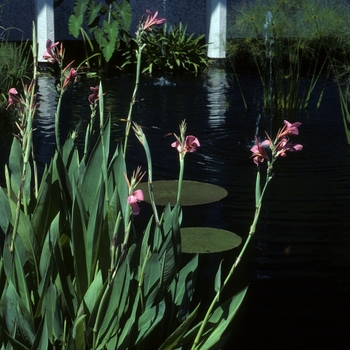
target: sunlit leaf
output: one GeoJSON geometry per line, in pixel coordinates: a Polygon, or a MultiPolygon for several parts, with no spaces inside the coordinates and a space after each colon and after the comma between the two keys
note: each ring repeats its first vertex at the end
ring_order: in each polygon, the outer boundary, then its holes
{"type": "Polygon", "coordinates": [[[216,348],[222,337],[227,328],[234,317],[244,298],[248,287],[246,287],[223,304],[217,308],[209,319],[207,328],[212,330],[209,332],[207,334],[205,329],[206,336],[206,340],[200,342],[198,349],[212,349],[216,348]]]}
{"type": "MultiPolygon", "coordinates": [[[[220,292],[221,288],[221,271],[222,261],[221,261],[218,268],[215,278],[214,289],[216,293],[220,292]]],[[[219,299],[219,296],[218,297],[219,299]]]]}

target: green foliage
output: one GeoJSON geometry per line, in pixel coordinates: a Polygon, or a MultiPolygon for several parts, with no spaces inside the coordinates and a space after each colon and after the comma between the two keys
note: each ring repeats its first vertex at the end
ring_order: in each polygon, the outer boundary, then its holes
{"type": "MultiPolygon", "coordinates": [[[[298,108],[307,108],[312,94],[321,74],[326,74],[326,79],[330,73],[330,68],[334,59],[341,47],[343,39],[348,36],[348,29],[350,22],[350,9],[348,3],[340,0],[331,2],[315,0],[310,1],[290,0],[285,1],[275,0],[265,1],[258,0],[248,3],[244,3],[234,9],[231,14],[229,30],[230,38],[227,43],[227,61],[234,70],[247,67],[255,67],[261,79],[264,89],[264,108],[270,108],[272,90],[273,94],[272,108],[279,110],[292,110],[298,108]],[[267,15],[268,11],[272,14],[271,24],[267,23],[267,15]],[[272,66],[272,82],[270,71],[272,66]],[[270,68],[270,58],[273,62],[270,68]]],[[[317,108],[319,107],[323,96],[322,90],[318,98],[317,108]]]]}
{"type": "MultiPolygon", "coordinates": [[[[204,35],[200,35],[196,37],[192,34],[187,34],[187,27],[180,22],[180,24],[169,28],[165,25],[161,28],[154,28],[144,39],[145,46],[143,50],[142,72],[151,74],[158,71],[182,72],[187,71],[197,73],[208,67],[209,63],[207,56],[207,45],[204,39],[204,35]]],[[[134,47],[132,48],[124,54],[126,61],[123,66],[136,62],[134,47]]]]}
{"type": "MultiPolygon", "coordinates": [[[[1,227],[5,231],[7,245],[4,250],[0,285],[5,285],[0,302],[0,318],[7,321],[3,326],[6,337],[1,339],[0,346],[9,343],[20,348],[50,348],[60,343],[65,348],[103,348],[109,344],[118,349],[126,349],[146,341],[154,331],[171,324],[176,328],[163,329],[162,334],[167,334],[181,325],[181,320],[169,319],[170,315],[187,315],[192,297],[198,261],[196,257],[180,271],[179,266],[180,252],[179,207],[165,209],[160,225],[155,225],[152,218],[143,235],[127,242],[127,247],[123,244],[125,228],[122,222],[128,220],[127,185],[124,175],[125,167],[123,154],[116,150],[107,166],[107,182],[101,173],[101,161],[102,151],[108,157],[107,141],[110,135],[110,121],[104,126],[104,137],[100,137],[88,159],[80,160],[73,142],[69,137],[61,152],[57,152],[44,172],[37,197],[31,192],[27,214],[21,205],[18,232],[14,234],[13,227],[16,215],[16,202],[19,177],[22,172],[22,151],[17,139],[14,139],[10,155],[9,170],[11,177],[9,192],[0,191],[1,227]],[[14,246],[10,252],[11,241],[14,246]]],[[[27,182],[31,181],[31,172],[26,172],[27,182]]]]}
{"type": "Polygon", "coordinates": [[[0,41],[0,79],[2,83],[0,89],[0,93],[2,97],[0,105],[7,103],[7,96],[8,90],[12,87],[18,86],[20,84],[21,80],[27,78],[28,71],[29,65],[29,53],[28,46],[27,42],[13,43],[6,41],[0,41]]]}
{"type": "MultiPolygon", "coordinates": [[[[154,214],[142,232],[136,232],[134,225],[134,209],[130,202],[142,177],[139,168],[128,181],[125,152],[118,147],[113,152],[110,146],[111,128],[111,117],[104,119],[104,96],[101,82],[98,88],[98,95],[92,97],[90,119],[85,138],[84,153],[80,154],[74,142],[76,134],[70,135],[62,146],[59,140],[59,121],[61,102],[67,85],[62,82],[57,89],[59,96],[55,117],[56,151],[39,178],[32,150],[33,121],[36,109],[35,96],[36,68],[30,87],[24,86],[24,98],[14,103],[25,119],[25,126],[18,137],[13,137],[8,164],[5,168],[6,188],[0,190],[0,226],[6,237],[0,262],[0,349],[112,349],[151,348],[168,349],[196,349],[219,348],[227,339],[227,329],[243,299],[246,289],[222,304],[218,306],[221,293],[243,253],[252,234],[249,235],[240,256],[222,283],[220,267],[213,287],[217,293],[202,322],[196,318],[199,306],[192,306],[198,263],[196,254],[187,264],[181,264],[181,241],[180,228],[182,217],[179,196],[174,208],[168,202],[159,219],[156,204],[152,203],[154,214]],[[99,112],[99,137],[92,137],[95,131],[91,128],[99,112]],[[90,146],[91,139],[97,140],[90,146]]],[[[153,191],[151,159],[146,137],[141,128],[134,123],[133,128],[146,153],[148,168],[149,191],[153,191]]],[[[138,65],[133,102],[136,94],[140,70],[138,65]]],[[[139,40],[139,62],[141,58],[142,40],[139,40]]],[[[131,106],[127,120],[131,123],[131,106]]],[[[256,212],[254,221],[255,225],[260,211],[256,212]]],[[[84,9],[82,1],[76,9],[84,9]]],[[[66,68],[60,65],[61,75],[66,68]]]]}
{"type": "MultiPolygon", "coordinates": [[[[128,41],[131,19],[131,9],[129,0],[113,1],[105,1],[105,5],[101,2],[95,3],[95,0],[76,0],[73,10],[73,14],[70,16],[68,26],[70,34],[78,39],[80,33],[84,41],[90,48],[94,54],[94,47],[91,41],[91,34],[98,45],[99,52],[103,54],[105,61],[109,62],[115,51],[119,48],[120,40],[128,41]],[[83,29],[87,27],[90,35],[83,29]]],[[[87,48],[86,46],[86,55],[88,58],[87,48]]]]}

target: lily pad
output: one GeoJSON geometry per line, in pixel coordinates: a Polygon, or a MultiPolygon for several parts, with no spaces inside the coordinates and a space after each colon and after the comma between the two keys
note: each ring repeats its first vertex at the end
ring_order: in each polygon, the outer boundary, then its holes
{"type": "MultiPolygon", "coordinates": [[[[223,188],[219,186],[207,183],[194,181],[184,180],[182,184],[181,199],[181,206],[189,206],[212,203],[218,201],[227,196],[228,192],[223,188]]],[[[162,180],[153,182],[153,190],[156,204],[165,206],[169,201],[172,206],[176,204],[178,180],[162,180]]],[[[147,181],[138,185],[138,189],[142,190],[144,194],[144,200],[150,204],[147,181]]]]}
{"type": "Polygon", "coordinates": [[[239,246],[242,241],[241,237],[234,233],[226,230],[214,228],[206,227],[187,227],[181,229],[182,253],[212,253],[226,251],[234,248],[239,246]]]}

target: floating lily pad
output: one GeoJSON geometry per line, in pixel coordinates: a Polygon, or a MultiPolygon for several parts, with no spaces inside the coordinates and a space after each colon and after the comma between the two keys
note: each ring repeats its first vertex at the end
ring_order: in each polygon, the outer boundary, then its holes
{"type": "Polygon", "coordinates": [[[181,229],[182,252],[187,253],[212,253],[226,251],[234,248],[239,246],[242,241],[241,237],[234,233],[229,231],[215,228],[205,227],[189,227],[181,229]]]}
{"type": "MultiPolygon", "coordinates": [[[[223,188],[219,186],[207,183],[194,181],[184,180],[182,184],[181,199],[181,206],[190,206],[210,203],[218,201],[227,196],[227,191],[223,188]]],[[[162,180],[153,182],[153,190],[156,204],[165,206],[170,200],[170,205],[174,206],[176,204],[178,181],[176,180],[162,180]]],[[[137,187],[143,191],[146,202],[150,203],[147,182],[142,182],[137,187]]]]}

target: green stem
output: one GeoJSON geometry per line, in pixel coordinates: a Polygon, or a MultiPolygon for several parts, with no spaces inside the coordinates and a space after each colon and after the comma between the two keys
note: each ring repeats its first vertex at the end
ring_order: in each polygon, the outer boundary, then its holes
{"type": "MultiPolygon", "coordinates": [[[[216,304],[219,300],[219,298],[223,290],[229,281],[235,269],[238,265],[241,260],[246,249],[252,237],[256,230],[257,223],[259,218],[262,204],[262,200],[264,196],[267,187],[269,183],[272,178],[271,176],[267,176],[263,189],[257,204],[252,224],[250,228],[248,236],[239,254],[232,266],[229,272],[220,288],[217,292],[210,305],[202,322],[195,339],[191,348],[191,350],[195,350],[199,343],[205,328],[208,323],[209,319],[211,316],[214,308],[216,304]]],[[[268,173],[272,170],[268,167],[268,173]]],[[[257,177],[257,181],[259,181],[259,177],[257,177]]]]}
{"type": "Polygon", "coordinates": [[[104,136],[104,106],[103,91],[102,84],[100,81],[99,88],[99,104],[100,126],[100,134],[102,146],[102,171],[105,183],[105,194],[107,205],[108,208],[109,199],[108,190],[108,184],[107,163],[107,158],[108,156],[106,152],[110,151],[105,149],[104,136]]]}
{"type": "Polygon", "coordinates": [[[142,46],[140,42],[139,47],[137,53],[136,52],[137,59],[136,76],[134,89],[129,108],[125,133],[124,148],[124,156],[125,158],[128,139],[129,135],[131,126],[132,118],[131,119],[133,107],[136,101],[136,96],[139,84],[141,65],[141,58],[143,46],[142,46]]]}
{"type": "Polygon", "coordinates": [[[178,188],[177,199],[177,203],[179,203],[180,202],[182,186],[183,181],[184,167],[184,162],[185,154],[179,153],[179,160],[180,168],[179,173],[178,188]]]}

